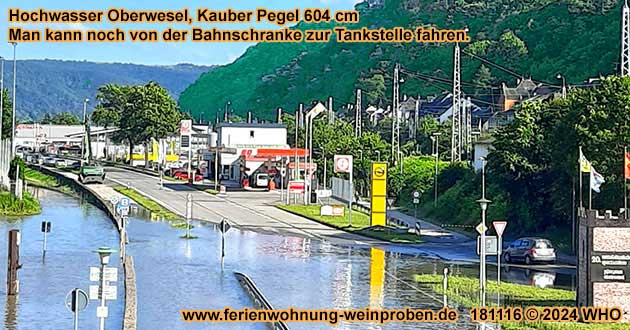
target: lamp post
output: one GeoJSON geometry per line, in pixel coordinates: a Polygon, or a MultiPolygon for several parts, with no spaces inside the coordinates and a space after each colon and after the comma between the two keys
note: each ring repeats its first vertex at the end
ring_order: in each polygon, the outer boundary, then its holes
{"type": "Polygon", "coordinates": [[[438,191],[438,172],[439,150],[439,136],[442,134],[439,132],[433,132],[431,138],[433,142],[434,140],[435,144],[435,176],[434,185],[435,183],[434,190],[434,207],[437,207],[438,191]]]}
{"type": "Polygon", "coordinates": [[[83,160],[85,152],[86,145],[86,138],[87,130],[86,128],[87,124],[86,117],[87,103],[89,102],[89,98],[86,98],[83,103],[83,125],[84,135],[81,144],[82,148],[81,149],[81,159],[83,160]]]}
{"type": "Polygon", "coordinates": [[[232,101],[228,100],[225,105],[225,108],[224,113],[226,117],[225,120],[227,122],[229,122],[229,116],[228,109],[231,104],[231,102],[232,101]]]}
{"type": "Polygon", "coordinates": [[[13,159],[15,155],[15,141],[16,119],[16,75],[17,71],[16,60],[16,49],[17,43],[13,41],[13,84],[12,107],[12,120],[11,143],[11,159],[13,159]]]}
{"type": "Polygon", "coordinates": [[[377,161],[380,162],[381,160],[381,154],[380,150],[376,150],[377,156],[377,161]]]}
{"type": "Polygon", "coordinates": [[[98,253],[100,260],[101,267],[100,272],[100,286],[101,300],[100,305],[97,309],[97,316],[100,320],[99,326],[99,330],[105,330],[105,319],[107,314],[107,310],[105,296],[105,289],[106,283],[104,275],[105,270],[105,266],[109,263],[110,255],[113,253],[117,252],[117,251],[108,247],[101,247],[94,251],[94,252],[98,253]]]}
{"type": "Polygon", "coordinates": [[[485,168],[486,158],[480,157],[482,161],[482,194],[481,199],[476,201],[480,204],[481,210],[481,217],[482,225],[483,229],[480,234],[480,248],[479,246],[480,254],[480,284],[481,306],[485,306],[486,290],[486,256],[485,245],[486,237],[485,233],[486,225],[486,214],[487,208],[491,201],[485,198],[485,168]]]}
{"type": "Polygon", "coordinates": [[[567,90],[566,85],[566,80],[564,76],[560,74],[559,73],[556,77],[557,79],[562,80],[562,85],[561,94],[563,99],[566,98],[566,94],[567,90]]]}
{"type": "MultiPolygon", "coordinates": [[[[306,114],[305,118],[306,130],[305,128],[306,136],[305,141],[307,145],[307,153],[305,158],[305,162],[308,167],[305,171],[305,175],[308,171],[308,187],[305,186],[304,203],[305,205],[309,204],[309,200],[312,189],[312,151],[313,129],[313,120],[320,114],[328,110],[320,103],[318,103],[306,114]],[[310,161],[306,162],[306,157],[310,161]]],[[[307,181],[305,177],[305,184],[307,181]]]]}

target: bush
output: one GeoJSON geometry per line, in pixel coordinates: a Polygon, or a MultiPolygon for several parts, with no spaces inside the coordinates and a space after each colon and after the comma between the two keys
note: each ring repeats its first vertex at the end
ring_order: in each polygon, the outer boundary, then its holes
{"type": "Polygon", "coordinates": [[[24,180],[25,178],[25,163],[23,159],[19,157],[15,157],[10,163],[10,167],[9,176],[11,180],[14,180],[16,176],[16,168],[19,167],[19,173],[20,179],[24,180]]]}

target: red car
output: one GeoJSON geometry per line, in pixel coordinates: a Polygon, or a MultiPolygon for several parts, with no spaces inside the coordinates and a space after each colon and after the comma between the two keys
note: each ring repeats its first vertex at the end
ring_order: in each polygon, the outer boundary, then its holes
{"type": "MultiPolygon", "coordinates": [[[[174,173],[173,177],[182,180],[186,180],[186,182],[189,178],[188,177],[188,173],[186,172],[180,171],[174,173]]],[[[197,174],[195,174],[194,180],[197,181],[202,181],[203,179],[201,175],[197,174]]]]}

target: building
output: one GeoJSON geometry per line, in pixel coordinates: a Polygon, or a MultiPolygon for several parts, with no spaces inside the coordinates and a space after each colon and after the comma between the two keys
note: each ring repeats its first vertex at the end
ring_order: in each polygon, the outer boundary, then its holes
{"type": "MultiPolygon", "coordinates": [[[[285,125],[276,123],[228,123],[224,122],[217,124],[216,128],[217,138],[216,145],[231,152],[219,152],[219,173],[231,180],[240,180],[243,174],[250,175],[268,161],[276,157],[267,153],[262,157],[258,157],[258,149],[289,149],[287,142],[287,130],[285,125]]],[[[211,161],[213,155],[204,155],[204,159],[211,161]]],[[[213,140],[209,142],[213,145],[213,140]]]]}
{"type": "MultiPolygon", "coordinates": [[[[15,139],[16,146],[25,146],[37,149],[50,145],[62,146],[63,145],[81,145],[83,136],[85,129],[83,125],[63,125],[41,124],[36,123],[34,124],[21,124],[17,125],[15,139]]],[[[103,127],[92,126],[91,131],[98,131],[103,130],[103,127]]]]}

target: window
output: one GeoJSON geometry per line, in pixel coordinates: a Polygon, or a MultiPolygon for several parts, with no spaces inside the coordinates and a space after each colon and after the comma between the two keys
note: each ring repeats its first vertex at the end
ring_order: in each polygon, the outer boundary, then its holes
{"type": "Polygon", "coordinates": [[[250,138],[254,138],[254,130],[250,130],[250,138]]]}

